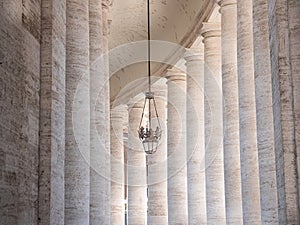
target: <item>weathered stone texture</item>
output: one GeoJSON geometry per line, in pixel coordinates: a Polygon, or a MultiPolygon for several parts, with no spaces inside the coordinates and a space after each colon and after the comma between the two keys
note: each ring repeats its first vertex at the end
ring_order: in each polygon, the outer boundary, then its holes
{"type": "Polygon", "coordinates": [[[300,204],[300,177],[299,179],[300,173],[300,50],[299,52],[300,46],[300,1],[294,0],[288,0],[288,6],[289,28],[289,34],[290,40],[289,38],[290,50],[290,59],[292,75],[293,85],[294,108],[295,130],[296,148],[297,152],[298,178],[298,182],[299,206],[300,204]]]}
{"type": "Polygon", "coordinates": [[[39,173],[39,224],[64,224],[64,166],[65,144],[65,64],[66,50],[65,46],[66,28],[66,19],[65,15],[66,9],[66,2],[61,0],[42,0],[42,27],[41,50],[41,75],[40,126],[40,140],[39,173]]]}
{"type": "Polygon", "coordinates": [[[205,165],[205,142],[204,133],[205,129],[204,118],[204,47],[202,42],[199,46],[189,49],[188,48],[185,55],[187,74],[187,148],[187,168],[188,202],[188,208],[189,224],[206,224],[206,198],[205,165]]]}
{"type": "Polygon", "coordinates": [[[137,136],[137,132],[139,125],[140,121],[140,117],[142,114],[143,107],[143,103],[138,102],[133,105],[130,105],[128,109],[129,117],[128,137],[128,141],[129,147],[127,155],[127,163],[128,179],[127,177],[128,185],[128,225],[147,225],[147,198],[146,157],[141,143],[137,136]]]}
{"type": "Polygon", "coordinates": [[[34,37],[39,41],[40,40],[41,30],[41,5],[41,1],[43,0],[22,0],[22,26],[34,37]]]}
{"type": "MultiPolygon", "coordinates": [[[[206,65],[201,64],[201,53],[185,55],[188,76],[186,89],[185,73],[174,70],[168,70],[168,112],[166,116],[165,102],[158,98],[166,94],[163,90],[156,97],[160,118],[169,122],[163,134],[168,136],[168,145],[163,141],[156,154],[148,158],[148,196],[146,184],[146,158],[136,133],[142,109],[138,103],[130,109],[129,124],[128,181],[128,210],[129,224],[241,224],[250,225],[299,224],[300,184],[300,0],[216,0],[220,3],[222,18],[222,35],[219,23],[204,23],[201,32],[204,38],[206,65]],[[222,54],[223,78],[221,74],[221,53],[222,54]]],[[[0,225],[64,224],[69,225],[124,224],[124,182],[126,175],[124,168],[123,124],[124,115],[112,114],[112,118],[119,125],[110,127],[110,98],[108,56],[102,54],[108,51],[111,0],[1,0],[0,5],[0,163],[0,225]]],[[[182,4],[181,9],[189,9],[189,5],[182,4]]],[[[181,29],[182,22],[176,28],[181,29]]],[[[166,1],[161,1],[164,8],[166,1]]]]}
{"type": "Polygon", "coordinates": [[[259,178],[257,141],[256,120],[255,90],[254,83],[254,73],[253,50],[253,33],[252,10],[252,0],[237,0],[237,51],[239,99],[239,112],[240,134],[240,146],[241,168],[242,195],[243,201],[243,221],[245,225],[261,225],[260,193],[259,178]]]}
{"type": "Polygon", "coordinates": [[[272,78],[270,60],[270,54],[268,24],[268,0],[255,0],[253,3],[253,11],[254,53],[254,63],[255,85],[256,105],[257,127],[257,138],[259,162],[260,182],[261,206],[261,216],[263,224],[278,224],[278,205],[277,207],[278,200],[277,191],[275,151],[273,104],[279,99],[272,99],[272,78]]]}
{"type": "Polygon", "coordinates": [[[105,189],[105,199],[104,208],[105,216],[104,221],[105,219],[105,224],[110,224],[110,207],[111,203],[110,194],[111,187],[110,174],[111,173],[110,168],[110,111],[110,85],[109,78],[110,80],[109,63],[108,50],[109,37],[110,29],[109,31],[110,19],[110,7],[114,1],[108,0],[102,0],[102,22],[103,26],[102,30],[103,34],[102,39],[103,37],[103,50],[105,54],[104,57],[104,66],[103,70],[104,74],[104,80],[103,84],[104,90],[104,98],[103,100],[105,104],[105,138],[105,163],[106,161],[105,170],[106,177],[105,184],[106,182],[105,189]]]}
{"type": "Polygon", "coordinates": [[[274,129],[275,131],[275,145],[277,169],[277,182],[278,202],[279,224],[299,224],[298,188],[296,149],[295,140],[295,132],[293,96],[293,88],[290,58],[289,30],[288,17],[288,1],[275,1],[271,0],[269,3],[270,48],[273,94],[274,129]]]}
{"type": "Polygon", "coordinates": [[[221,36],[222,42],[222,76],[223,110],[223,122],[224,138],[223,142],[224,152],[225,193],[226,213],[226,225],[234,225],[243,224],[241,186],[240,149],[239,118],[239,110],[238,87],[237,60],[237,5],[236,0],[223,0],[219,2],[221,15],[221,25],[222,32],[221,36]]]}
{"type": "Polygon", "coordinates": [[[110,219],[112,224],[119,225],[125,225],[125,206],[124,202],[125,198],[124,192],[125,182],[124,150],[123,131],[124,125],[128,120],[128,116],[127,111],[125,106],[119,106],[111,110],[111,127],[110,131],[111,141],[111,213],[110,219]]]}
{"type": "Polygon", "coordinates": [[[89,32],[90,54],[90,111],[91,119],[90,123],[91,147],[90,157],[91,161],[90,176],[90,224],[105,224],[105,218],[106,214],[105,210],[106,202],[106,171],[105,173],[107,159],[105,158],[106,150],[105,142],[107,138],[106,132],[105,101],[107,101],[104,91],[105,76],[104,67],[105,69],[103,54],[104,54],[103,37],[102,6],[102,2],[98,0],[89,0],[89,32]]]}
{"type": "Polygon", "coordinates": [[[166,107],[167,103],[167,88],[164,79],[159,81],[158,80],[159,84],[154,84],[152,88],[155,97],[156,105],[162,129],[162,136],[158,146],[157,152],[151,155],[147,155],[148,161],[148,216],[147,225],[168,225],[168,216],[167,193],[167,131],[166,127],[167,115],[166,107]]]}
{"type": "Polygon", "coordinates": [[[204,49],[205,71],[204,83],[205,99],[205,103],[204,108],[205,112],[205,158],[206,180],[206,200],[207,220],[207,224],[226,224],[224,174],[223,142],[223,129],[222,94],[222,83],[221,60],[221,28],[220,23],[204,23],[201,33],[204,38],[204,49]]]}
{"type": "Polygon", "coordinates": [[[170,225],[180,224],[184,225],[188,224],[187,188],[187,175],[186,142],[186,74],[178,69],[174,68],[168,70],[166,78],[168,79],[167,86],[168,84],[168,109],[167,116],[168,120],[167,124],[168,134],[167,138],[168,158],[168,221],[170,225]]]}
{"type": "Polygon", "coordinates": [[[39,41],[40,27],[40,1],[35,1],[31,8],[27,6],[28,1],[22,1],[11,0],[11,1],[1,1],[0,40],[1,38],[0,50],[1,54],[0,71],[0,110],[1,114],[0,121],[0,139],[1,143],[0,152],[0,220],[0,225],[15,224],[37,224],[38,176],[38,156],[39,134],[39,101],[40,79],[40,45],[39,41]],[[22,18],[34,22],[35,30],[28,29],[22,21],[22,18]]]}
{"type": "Polygon", "coordinates": [[[66,141],[65,164],[65,224],[89,225],[89,203],[90,181],[89,156],[90,150],[90,120],[89,67],[89,25],[88,0],[67,0],[67,21],[66,56],[66,141]]]}

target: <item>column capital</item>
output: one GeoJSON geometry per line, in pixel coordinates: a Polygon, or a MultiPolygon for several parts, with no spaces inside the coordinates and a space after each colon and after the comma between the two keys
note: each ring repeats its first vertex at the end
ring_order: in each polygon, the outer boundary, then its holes
{"type": "Polygon", "coordinates": [[[144,106],[144,102],[142,101],[138,102],[130,102],[127,104],[128,108],[127,109],[128,111],[132,109],[133,108],[143,108],[144,106]]]}
{"type": "Polygon", "coordinates": [[[223,7],[230,5],[236,5],[237,4],[237,0],[216,0],[217,4],[221,7],[220,10],[221,11],[223,7]]]}
{"type": "Polygon", "coordinates": [[[176,81],[181,80],[185,81],[186,79],[186,73],[179,69],[174,67],[175,68],[169,69],[168,69],[166,74],[165,77],[168,80],[167,83],[170,81],[176,81]]]}
{"type": "Polygon", "coordinates": [[[121,105],[119,106],[118,106],[114,108],[111,109],[111,120],[119,119],[121,120],[125,120],[126,118],[128,106],[126,105],[121,105]]]}
{"type": "Polygon", "coordinates": [[[166,86],[167,79],[165,78],[159,78],[161,79],[157,82],[153,84],[151,88],[154,93],[154,97],[159,96],[157,97],[162,97],[166,96],[167,88],[167,84],[166,86]]]}
{"type": "Polygon", "coordinates": [[[197,61],[203,61],[204,59],[204,52],[203,45],[202,43],[200,48],[200,46],[198,47],[186,48],[186,50],[184,56],[183,56],[186,61],[186,62],[197,61]]]}
{"type": "Polygon", "coordinates": [[[204,38],[215,37],[220,37],[221,35],[221,23],[217,22],[203,22],[203,25],[200,31],[200,33],[204,38]]]}

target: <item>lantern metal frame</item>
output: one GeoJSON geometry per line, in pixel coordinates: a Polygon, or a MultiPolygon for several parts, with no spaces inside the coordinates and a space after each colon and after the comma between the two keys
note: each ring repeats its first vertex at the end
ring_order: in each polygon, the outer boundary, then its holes
{"type": "Polygon", "coordinates": [[[140,141],[141,140],[146,154],[152,154],[156,152],[157,150],[158,144],[161,138],[162,132],[161,126],[157,110],[153,92],[146,92],[145,95],[145,100],[141,119],[138,132],[139,136],[140,141]],[[148,109],[147,107],[148,112],[147,116],[148,116],[149,127],[143,127],[142,125],[143,119],[146,115],[145,110],[146,112],[146,107],[148,104],[148,109]],[[157,122],[157,124],[154,131],[152,125],[153,125],[151,109],[151,105],[153,105],[155,114],[155,119],[157,122]]]}
{"type": "Polygon", "coordinates": [[[152,154],[156,152],[157,150],[158,144],[161,138],[162,132],[161,125],[160,123],[155,101],[154,94],[151,90],[151,66],[150,62],[151,58],[151,44],[150,39],[151,41],[150,24],[150,0],[147,0],[147,14],[148,40],[147,44],[148,52],[148,61],[147,59],[148,67],[148,92],[145,93],[145,96],[144,105],[140,122],[138,132],[139,139],[140,139],[143,145],[145,153],[148,154],[152,154]],[[154,110],[155,116],[155,120],[157,120],[157,123],[155,129],[151,126],[153,126],[152,118],[152,110],[154,110]],[[148,127],[141,126],[144,118],[147,116],[146,120],[149,122],[148,127]],[[148,110],[148,113],[145,113],[145,109],[146,110],[148,110]],[[151,107],[153,104],[153,108],[151,107]],[[148,105],[147,109],[146,108],[148,105]]]}

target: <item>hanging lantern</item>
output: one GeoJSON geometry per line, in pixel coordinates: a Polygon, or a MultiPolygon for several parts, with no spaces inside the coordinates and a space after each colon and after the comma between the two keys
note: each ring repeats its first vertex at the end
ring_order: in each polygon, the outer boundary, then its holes
{"type": "Polygon", "coordinates": [[[146,154],[152,154],[156,152],[162,133],[161,127],[157,111],[153,92],[151,92],[151,66],[150,62],[151,56],[150,52],[151,48],[150,43],[151,38],[150,33],[150,2],[151,1],[147,0],[147,11],[148,39],[148,68],[148,92],[145,93],[145,100],[141,120],[138,132],[139,138],[143,144],[144,150],[146,154]]]}
{"type": "Polygon", "coordinates": [[[146,154],[152,154],[156,152],[157,150],[158,144],[161,138],[162,132],[160,123],[156,107],[156,105],[153,92],[147,92],[145,95],[145,99],[141,120],[138,132],[140,140],[141,140],[146,154]]]}

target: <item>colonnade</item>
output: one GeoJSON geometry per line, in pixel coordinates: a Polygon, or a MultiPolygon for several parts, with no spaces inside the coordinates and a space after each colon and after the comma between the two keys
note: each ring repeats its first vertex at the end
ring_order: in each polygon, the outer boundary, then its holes
{"type": "Polygon", "coordinates": [[[39,183],[38,189],[39,195],[38,224],[76,224],[80,225],[99,224],[110,224],[111,200],[110,192],[111,188],[110,180],[110,115],[108,59],[105,54],[108,50],[109,20],[109,7],[111,2],[107,0],[77,0],[55,1],[46,0],[42,3],[42,11],[41,76],[41,83],[42,91],[41,95],[40,132],[39,183]]]}
{"type": "MultiPolygon", "coordinates": [[[[294,25],[300,14],[292,18],[289,13],[300,12],[299,4],[295,1],[284,1],[280,2],[263,0],[256,1],[248,0],[224,0],[217,1],[220,18],[204,22],[199,33],[203,42],[189,48],[183,56],[186,62],[185,69],[181,70],[175,66],[169,69],[164,76],[167,80],[166,91],[167,117],[162,113],[162,119],[167,121],[167,136],[162,140],[168,144],[160,146],[158,153],[148,157],[148,167],[143,171],[148,173],[148,184],[143,185],[143,191],[148,190],[148,199],[144,199],[138,208],[146,211],[145,205],[148,204],[148,215],[139,213],[145,219],[133,220],[128,213],[128,224],[139,224],[141,220],[148,224],[299,224],[299,218],[299,158],[298,135],[298,103],[299,59],[294,48],[299,45],[300,39],[295,39],[300,30],[294,25]],[[166,163],[167,172],[162,173],[166,178],[157,183],[153,182],[155,175],[161,177],[161,173],[152,164],[158,160],[164,160],[167,154],[166,163]]],[[[139,200],[129,200],[128,211],[135,209],[139,200]]],[[[135,196],[137,193],[128,181],[128,192],[135,196]]],[[[147,160],[141,158],[140,166],[147,160]]],[[[132,142],[133,137],[129,136],[128,143],[132,142]]],[[[128,163],[131,161],[129,153],[128,163]]],[[[136,114],[138,118],[142,115],[136,114]]]]}
{"type": "Polygon", "coordinates": [[[59,224],[86,225],[95,224],[132,225],[151,224],[155,225],[196,224],[246,224],[253,225],[300,224],[300,46],[300,0],[217,0],[214,16],[202,23],[196,32],[201,41],[190,45],[180,57],[185,60],[184,68],[174,65],[161,74],[162,78],[153,87],[163,130],[163,135],[157,152],[149,157],[145,155],[137,136],[137,131],[143,107],[142,102],[132,99],[116,107],[110,101],[108,46],[111,0],[41,0],[22,4],[17,1],[8,1],[3,4],[9,10],[3,14],[3,37],[10,46],[17,44],[11,53],[6,45],[1,64],[9,68],[3,74],[12,74],[14,78],[4,79],[3,94],[7,98],[1,106],[4,113],[21,111],[2,120],[1,136],[5,143],[0,155],[1,169],[1,222],[7,224],[59,224]],[[124,147],[124,130],[128,130],[128,146],[124,147]],[[33,56],[27,58],[31,46],[39,50],[32,52],[33,56]],[[32,13],[33,22],[22,15],[32,13]],[[19,104],[13,111],[6,108],[19,104]],[[18,26],[9,23],[16,19],[18,26]],[[19,47],[27,50],[19,52],[19,47]],[[26,7],[33,8],[27,12],[26,7]]]}

